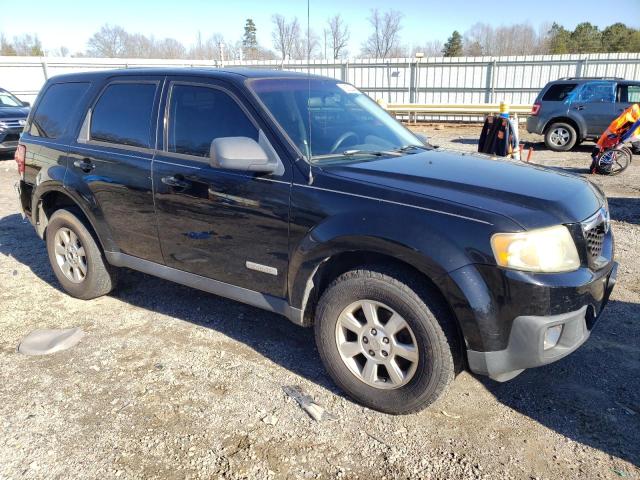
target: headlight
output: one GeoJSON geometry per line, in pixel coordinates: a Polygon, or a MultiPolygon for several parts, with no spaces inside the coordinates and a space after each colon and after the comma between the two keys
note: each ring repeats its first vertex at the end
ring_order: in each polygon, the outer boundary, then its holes
{"type": "Polygon", "coordinates": [[[535,272],[562,272],[576,270],[580,265],[580,259],[574,242],[568,229],[562,225],[552,227],[516,233],[499,233],[492,235],[491,244],[496,261],[500,266],[513,269],[535,272]]]}

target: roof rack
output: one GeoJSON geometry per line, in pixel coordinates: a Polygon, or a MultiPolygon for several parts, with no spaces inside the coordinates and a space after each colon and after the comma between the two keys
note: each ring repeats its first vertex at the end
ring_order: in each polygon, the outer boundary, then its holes
{"type": "Polygon", "coordinates": [[[560,80],[624,80],[624,78],[622,77],[607,77],[604,76],[600,77],[564,77],[557,79],[560,80]]]}

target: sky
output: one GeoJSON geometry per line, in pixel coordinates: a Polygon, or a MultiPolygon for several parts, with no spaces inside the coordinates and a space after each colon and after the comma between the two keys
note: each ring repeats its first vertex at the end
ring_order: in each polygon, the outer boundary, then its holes
{"type": "MultiPolygon", "coordinates": [[[[221,33],[228,41],[235,42],[241,38],[246,18],[252,17],[256,23],[258,42],[271,49],[272,14],[278,13],[290,18],[297,16],[305,28],[307,23],[307,3],[303,0],[224,0],[105,0],[101,1],[45,0],[30,0],[20,4],[20,17],[3,15],[0,19],[0,32],[9,38],[25,33],[37,33],[47,51],[66,45],[72,52],[85,50],[88,38],[104,24],[120,25],[130,32],[138,32],[158,38],[173,37],[188,46],[193,43],[199,30],[205,38],[214,33],[221,33]]],[[[445,41],[455,28],[462,33],[478,21],[496,26],[527,22],[536,28],[545,23],[557,22],[571,29],[578,23],[588,21],[602,28],[617,21],[640,29],[640,0],[617,0],[614,7],[609,5],[610,0],[513,0],[503,7],[497,2],[465,0],[367,0],[310,0],[310,27],[320,35],[328,17],[340,13],[351,29],[350,54],[357,54],[370,32],[367,18],[372,7],[383,11],[391,7],[404,15],[401,35],[402,43],[409,45],[419,45],[434,40],[445,41]]]]}

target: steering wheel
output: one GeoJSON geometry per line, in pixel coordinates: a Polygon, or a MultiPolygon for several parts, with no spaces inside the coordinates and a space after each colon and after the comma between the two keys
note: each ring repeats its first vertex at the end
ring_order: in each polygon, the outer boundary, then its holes
{"type": "Polygon", "coordinates": [[[335,142],[330,151],[330,153],[335,153],[338,149],[344,142],[347,139],[351,137],[355,137],[357,140],[358,136],[355,132],[351,131],[350,131],[343,133],[335,142]]]}

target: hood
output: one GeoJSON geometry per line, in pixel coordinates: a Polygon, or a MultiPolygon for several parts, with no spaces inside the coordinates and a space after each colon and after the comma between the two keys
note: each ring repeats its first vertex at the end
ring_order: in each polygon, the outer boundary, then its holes
{"type": "Polygon", "coordinates": [[[0,119],[24,118],[26,119],[30,111],[29,107],[0,107],[0,119]]]}
{"type": "Polygon", "coordinates": [[[526,229],[544,227],[562,223],[574,223],[583,220],[595,212],[605,202],[602,193],[588,181],[578,176],[560,172],[543,167],[503,160],[495,160],[482,155],[459,153],[439,149],[398,157],[385,158],[330,167],[331,173],[351,179],[436,198],[505,216],[516,222],[526,229]]]}

